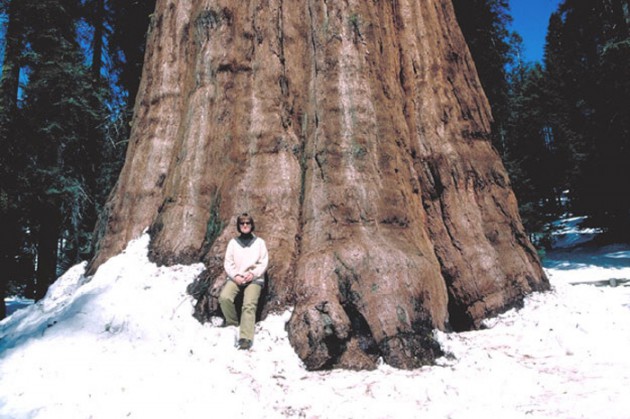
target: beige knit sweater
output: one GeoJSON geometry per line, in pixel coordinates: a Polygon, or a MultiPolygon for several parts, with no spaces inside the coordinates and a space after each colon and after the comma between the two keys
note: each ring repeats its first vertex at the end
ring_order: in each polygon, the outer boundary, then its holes
{"type": "Polygon", "coordinates": [[[264,274],[268,265],[268,253],[264,240],[256,236],[255,239],[247,246],[243,246],[239,241],[234,238],[230,240],[227,247],[224,265],[225,270],[230,280],[239,275],[244,275],[250,271],[254,276],[253,282],[264,286],[264,274]]]}

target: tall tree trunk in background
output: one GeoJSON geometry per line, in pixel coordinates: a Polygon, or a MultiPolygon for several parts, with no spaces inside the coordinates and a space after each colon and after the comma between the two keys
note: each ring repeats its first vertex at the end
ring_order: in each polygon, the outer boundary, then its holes
{"type": "MultiPolygon", "coordinates": [[[[5,135],[6,123],[6,119],[10,119],[14,114],[17,104],[17,99],[20,65],[19,59],[21,52],[22,45],[21,22],[21,18],[19,15],[18,2],[11,0],[8,10],[8,20],[7,29],[4,41],[5,47],[0,84],[0,107],[2,120],[0,121],[3,135],[5,135]]],[[[1,140],[6,140],[3,136],[1,140]]]]}
{"type": "Polygon", "coordinates": [[[413,368],[430,362],[441,352],[430,331],[477,328],[484,318],[521,303],[525,293],[549,288],[535,251],[525,235],[505,170],[489,140],[490,112],[449,0],[400,0],[392,2],[260,1],[158,0],[154,16],[126,161],[105,213],[106,230],[91,266],[92,271],[149,226],[152,237],[150,256],[160,264],[205,261],[209,282],[222,278],[222,260],[227,242],[234,234],[235,215],[246,210],[256,217],[257,233],[266,240],[271,256],[265,313],[295,306],[288,328],[291,343],[309,368],[372,368],[379,356],[394,367],[413,368]]]}
{"type": "Polygon", "coordinates": [[[39,220],[39,226],[37,248],[37,258],[36,281],[33,298],[38,300],[44,297],[50,285],[54,282],[57,277],[56,272],[58,256],[58,242],[60,235],[60,227],[61,223],[58,204],[51,202],[42,202],[37,210],[36,214],[39,220]]]}
{"type": "MultiPolygon", "coordinates": [[[[7,294],[5,281],[1,281],[0,286],[0,320],[4,319],[5,318],[7,313],[5,301],[6,295],[7,294]]],[[[4,269],[5,265],[4,262],[2,266],[4,269]]]]}
{"type": "Polygon", "coordinates": [[[4,318],[6,314],[4,299],[6,295],[6,287],[9,277],[9,272],[13,271],[11,266],[14,262],[14,256],[18,251],[19,244],[15,238],[17,215],[15,190],[16,184],[16,174],[13,166],[9,160],[14,148],[15,140],[12,133],[17,106],[17,101],[22,43],[21,17],[18,2],[14,0],[9,3],[7,16],[8,18],[7,29],[4,39],[4,54],[0,82],[0,151],[0,222],[0,282],[0,319],[4,318]]]}
{"type": "MultiPolygon", "coordinates": [[[[104,139],[98,126],[91,124],[87,128],[86,149],[86,192],[89,197],[87,201],[80,227],[76,233],[77,237],[77,246],[75,250],[77,257],[76,263],[92,255],[89,243],[93,241],[87,234],[94,226],[97,220],[97,211],[98,199],[97,182],[101,173],[103,157],[101,143],[104,139]]],[[[103,68],[103,42],[106,19],[105,0],[97,0],[93,2],[92,21],[94,29],[94,36],[92,42],[92,60],[90,68],[91,82],[95,91],[101,88],[101,72],[103,68]]],[[[94,109],[98,109],[98,104],[94,104],[94,109]]]]}
{"type": "Polygon", "coordinates": [[[104,0],[96,0],[94,6],[92,22],[94,29],[94,36],[92,42],[92,53],[91,74],[94,81],[99,80],[101,76],[103,50],[103,42],[105,19],[105,13],[104,0]]]}

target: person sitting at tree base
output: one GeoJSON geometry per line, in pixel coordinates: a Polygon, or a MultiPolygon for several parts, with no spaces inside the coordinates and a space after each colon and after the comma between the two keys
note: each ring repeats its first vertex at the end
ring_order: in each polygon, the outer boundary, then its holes
{"type": "Polygon", "coordinates": [[[231,239],[227,247],[224,263],[224,267],[228,278],[219,296],[219,304],[225,318],[225,326],[239,326],[239,338],[237,348],[245,350],[250,349],[253,344],[257,306],[264,282],[264,276],[268,263],[268,253],[264,240],[254,235],[255,226],[253,218],[248,213],[243,213],[236,219],[236,226],[239,236],[231,239]],[[235,299],[242,291],[243,301],[241,312],[240,324],[238,318],[235,303],[235,299]]]}

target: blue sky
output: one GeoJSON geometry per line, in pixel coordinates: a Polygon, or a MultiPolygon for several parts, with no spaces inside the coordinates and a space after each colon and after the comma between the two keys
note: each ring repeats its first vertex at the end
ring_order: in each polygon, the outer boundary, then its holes
{"type": "Polygon", "coordinates": [[[523,39],[524,49],[524,57],[525,61],[542,61],[545,39],[549,17],[552,12],[556,11],[562,0],[509,0],[511,10],[511,14],[513,18],[512,29],[520,34],[523,39]]]}

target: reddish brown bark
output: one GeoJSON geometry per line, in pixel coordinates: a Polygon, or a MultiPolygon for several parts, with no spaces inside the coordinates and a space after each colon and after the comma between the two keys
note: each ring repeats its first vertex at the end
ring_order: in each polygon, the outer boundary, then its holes
{"type": "Polygon", "coordinates": [[[94,269],[148,226],[152,234],[151,257],[160,263],[204,261],[208,267],[206,277],[212,283],[222,277],[222,259],[227,241],[234,233],[234,217],[244,210],[256,216],[258,234],[266,240],[271,256],[265,312],[295,306],[288,328],[291,343],[309,368],[372,368],[380,355],[391,365],[410,369],[430,362],[441,352],[431,336],[432,329],[467,329],[477,327],[483,318],[520,303],[525,294],[549,287],[535,252],[524,233],[504,167],[488,140],[491,113],[448,0],[398,0],[390,2],[271,1],[163,1],[158,1],[150,37],[127,160],[111,199],[100,250],[92,265],[94,269]]]}

